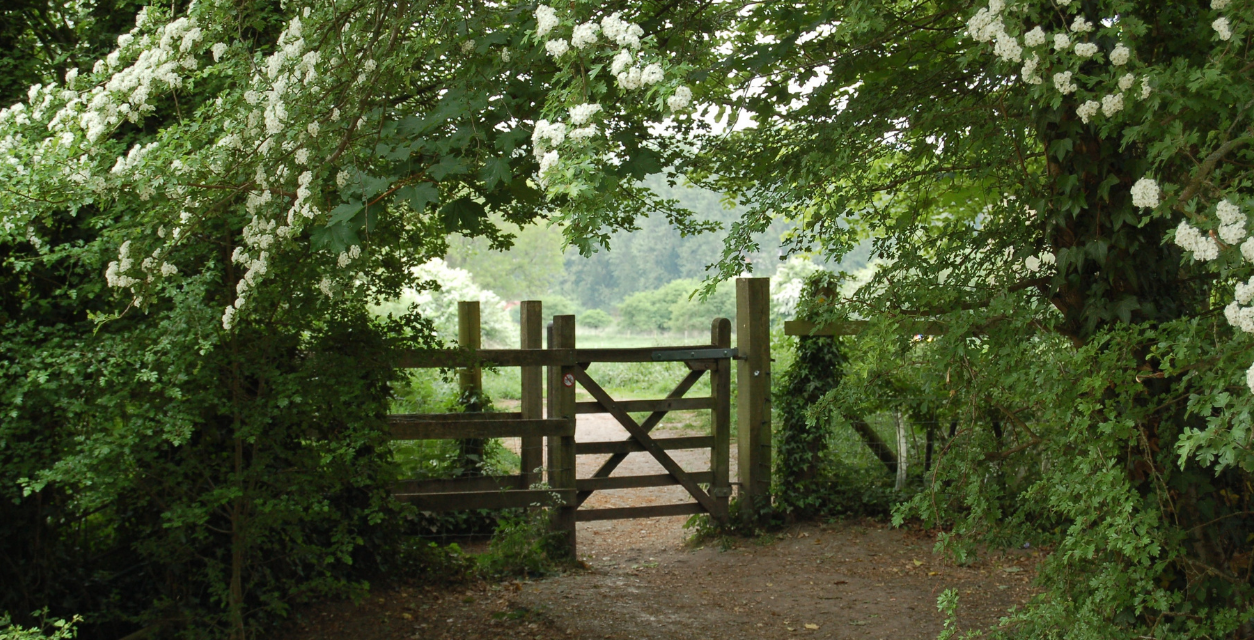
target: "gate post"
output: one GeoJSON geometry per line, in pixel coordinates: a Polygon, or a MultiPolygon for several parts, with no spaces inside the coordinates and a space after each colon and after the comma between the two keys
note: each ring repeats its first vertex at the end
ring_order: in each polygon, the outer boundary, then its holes
{"type": "MultiPolygon", "coordinates": [[[[568,420],[573,430],[576,422],[574,366],[549,366],[548,414],[550,418],[560,418],[568,420]]],[[[576,469],[575,440],[573,436],[548,437],[548,445],[550,486],[555,489],[568,489],[573,491],[576,487],[576,469]]],[[[574,501],[554,507],[552,529],[572,559],[576,557],[576,505],[574,501]]],[[[575,349],[575,315],[553,316],[553,322],[550,326],[549,349],[575,349]]]]}
{"type": "Polygon", "coordinates": [[[737,278],[736,283],[738,364],[737,369],[738,391],[738,467],[742,521],[753,523],[760,513],[770,507],[771,472],[772,456],[770,341],[770,293],[769,278],[737,278]]]}
{"type": "MultiPolygon", "coordinates": [[[[541,367],[520,367],[521,381],[521,411],[523,419],[543,419],[543,381],[541,367]]],[[[523,301],[520,305],[520,349],[543,349],[542,303],[538,301],[523,301]]],[[[520,453],[520,470],[527,488],[541,480],[535,472],[543,465],[542,452],[543,448],[542,439],[537,436],[525,436],[521,438],[520,453]]]]}
{"type": "MultiPolygon", "coordinates": [[[[712,434],[714,441],[711,451],[711,463],[712,479],[710,487],[710,495],[721,507],[723,513],[713,514],[718,520],[726,522],[728,515],[728,504],[731,493],[729,468],[730,464],[730,394],[731,360],[727,358],[718,359],[715,368],[711,370],[711,395],[714,402],[714,408],[712,412],[712,434]]],[[[726,349],[731,347],[731,322],[725,318],[717,318],[712,321],[711,332],[711,344],[716,348],[726,349]]]]}
{"type": "MultiPolygon", "coordinates": [[[[480,301],[458,301],[458,344],[460,348],[478,351],[481,347],[480,301]]],[[[459,396],[465,410],[474,412],[481,411],[482,377],[481,368],[477,365],[459,370],[459,396]]],[[[461,470],[459,476],[483,476],[485,440],[476,438],[459,441],[461,470]]]]}

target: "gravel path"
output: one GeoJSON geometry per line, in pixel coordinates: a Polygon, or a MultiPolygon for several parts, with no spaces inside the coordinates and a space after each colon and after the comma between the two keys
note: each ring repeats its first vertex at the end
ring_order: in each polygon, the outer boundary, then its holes
{"type": "MultiPolygon", "coordinates": [[[[932,555],[933,537],[866,521],[799,526],[768,539],[744,542],[732,550],[685,547],[684,516],[654,519],[591,522],[578,524],[579,554],[587,568],[543,580],[438,588],[400,588],[376,593],[361,604],[328,604],[302,613],[285,637],[304,640],[351,637],[370,639],[612,638],[617,639],[765,639],[803,637],[842,639],[933,639],[942,628],[935,597],[945,589],[958,588],[963,604],[959,621],[963,628],[988,628],[1011,606],[1022,603],[1032,592],[1030,582],[1037,559],[1035,550],[985,556],[974,564],[958,568],[932,555]]],[[[584,504],[588,507],[640,506],[691,500],[680,486],[596,493],[584,504]]],[[[619,440],[628,436],[608,415],[579,416],[578,441],[619,440]]],[[[665,472],[648,454],[631,454],[613,475],[639,475],[665,472]]],[[[708,449],[671,452],[680,466],[692,471],[709,469],[708,449]]],[[[590,476],[604,457],[580,456],[579,477],[590,476]]],[[[658,436],[693,435],[693,431],[664,431],[660,426],[658,436]]]]}

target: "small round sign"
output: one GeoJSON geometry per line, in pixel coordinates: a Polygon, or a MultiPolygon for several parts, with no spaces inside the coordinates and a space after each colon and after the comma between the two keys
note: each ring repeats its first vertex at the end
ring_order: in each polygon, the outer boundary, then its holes
{"type": "Polygon", "coordinates": [[[563,384],[567,387],[573,387],[575,381],[575,377],[572,373],[568,373],[563,376],[563,384]]]}

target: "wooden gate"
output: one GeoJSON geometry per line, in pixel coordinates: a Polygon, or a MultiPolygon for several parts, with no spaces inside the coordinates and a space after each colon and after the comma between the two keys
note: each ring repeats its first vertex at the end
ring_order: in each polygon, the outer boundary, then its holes
{"type": "MultiPolygon", "coordinates": [[[[731,324],[726,318],[713,320],[710,344],[694,346],[614,349],[576,349],[574,316],[555,316],[549,330],[547,348],[539,348],[540,302],[523,302],[521,349],[469,349],[411,351],[402,359],[401,367],[456,368],[474,372],[483,366],[522,367],[521,411],[516,413],[464,413],[389,416],[393,439],[469,439],[521,437],[521,469],[518,475],[403,481],[396,489],[395,496],[427,511],[510,508],[553,507],[553,526],[573,554],[575,547],[575,523],[581,521],[707,513],[720,521],[728,518],[730,433],[730,378],[736,350],[731,347],[731,324]],[[651,400],[614,400],[588,372],[594,363],[659,362],[684,362],[689,371],[666,398],[651,400]],[[694,502],[640,507],[585,509],[578,508],[594,491],[682,485],[694,502]],[[650,434],[669,411],[710,410],[712,415],[710,435],[655,439],[650,434]],[[619,442],[576,442],[575,417],[582,413],[610,413],[631,436],[619,442]],[[611,475],[628,454],[646,452],[665,468],[666,474],[617,477],[611,475]],[[710,449],[710,471],[684,471],[667,452],[676,449],[710,449]],[[589,478],[576,478],[577,455],[610,455],[589,478]],[[710,395],[702,397],[684,397],[706,372],[711,376],[710,395]],[[547,439],[546,488],[535,485],[540,479],[533,471],[541,467],[541,439],[547,439]],[[540,367],[548,368],[547,418],[541,414],[540,367]],[[577,402],[576,384],[590,394],[592,401],[577,402]],[[630,414],[646,412],[648,416],[639,422],[630,414]]],[[[477,348],[478,326],[472,339],[462,330],[462,343],[477,348]]],[[[477,306],[463,308],[463,317],[473,317],[477,326],[477,306]]],[[[464,386],[477,378],[474,374],[461,376],[464,386]]]]}

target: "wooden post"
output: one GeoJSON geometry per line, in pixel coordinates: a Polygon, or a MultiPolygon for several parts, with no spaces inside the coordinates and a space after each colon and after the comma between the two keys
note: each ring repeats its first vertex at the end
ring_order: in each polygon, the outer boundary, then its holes
{"type": "MultiPolygon", "coordinates": [[[[543,375],[541,367],[521,367],[521,411],[523,419],[538,419],[543,417],[543,375]]],[[[543,349],[542,305],[541,301],[523,301],[520,305],[520,349],[543,349]]],[[[543,443],[540,437],[522,437],[520,447],[521,473],[525,478],[528,487],[542,480],[535,472],[543,465],[543,443]]]]}
{"type": "MultiPolygon", "coordinates": [[[[458,301],[458,347],[476,350],[481,349],[481,338],[480,303],[476,301],[458,301]]],[[[482,391],[482,371],[477,365],[459,370],[459,395],[464,411],[477,412],[483,410],[481,399],[482,391]]],[[[476,476],[483,475],[484,467],[484,439],[474,438],[459,441],[461,471],[460,476],[476,476]]]]}
{"type": "Polygon", "coordinates": [[[902,411],[898,409],[895,413],[896,425],[897,457],[895,489],[899,491],[903,489],[906,483],[907,477],[908,455],[908,445],[906,435],[906,422],[902,411]]]}
{"type": "MultiPolygon", "coordinates": [[[[571,366],[549,367],[548,414],[550,418],[562,418],[568,420],[573,428],[576,420],[575,405],[575,367],[571,366]]],[[[571,436],[548,437],[548,461],[550,486],[555,489],[576,489],[576,471],[575,438],[571,436]]],[[[560,543],[572,558],[576,557],[576,507],[573,503],[567,506],[554,507],[552,524],[553,530],[560,538],[560,543]]],[[[548,347],[552,349],[575,349],[575,315],[554,316],[550,330],[548,347]]]]}
{"type": "MultiPolygon", "coordinates": [[[[731,491],[729,471],[730,461],[730,395],[731,359],[719,359],[716,367],[710,371],[711,379],[711,395],[715,404],[712,414],[712,434],[714,441],[711,451],[711,495],[721,507],[723,513],[713,514],[715,518],[723,521],[727,519],[728,504],[731,491]]],[[[731,322],[725,318],[717,318],[712,321],[711,332],[711,344],[717,348],[731,348],[731,322]]]]}
{"type": "Polygon", "coordinates": [[[738,448],[741,512],[746,523],[755,520],[760,513],[770,507],[771,472],[772,458],[770,338],[770,287],[768,278],[737,278],[736,283],[737,308],[738,384],[738,448]]]}

